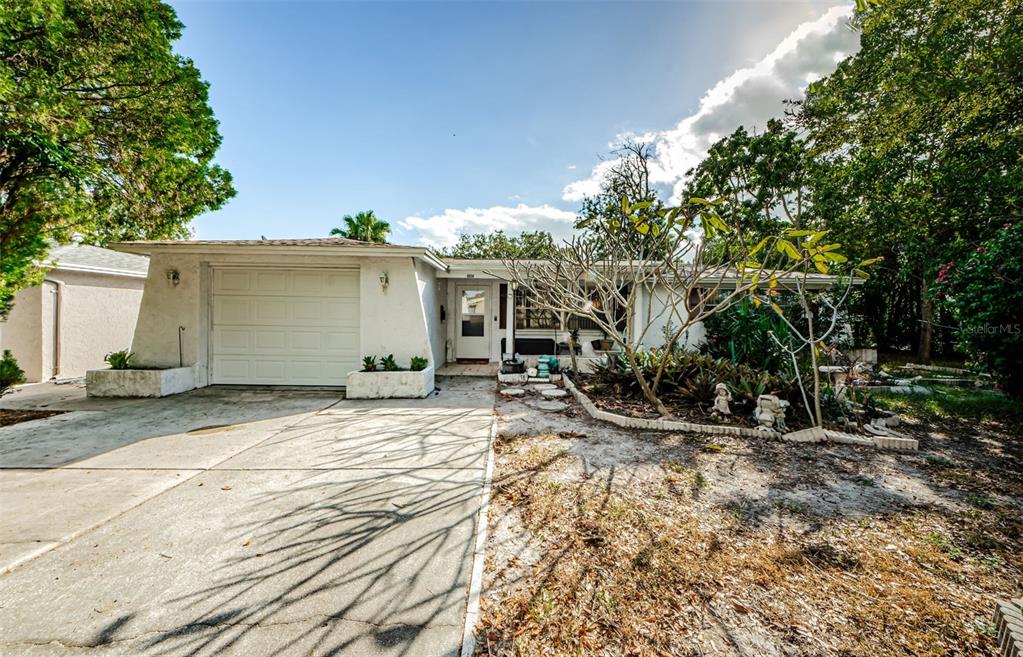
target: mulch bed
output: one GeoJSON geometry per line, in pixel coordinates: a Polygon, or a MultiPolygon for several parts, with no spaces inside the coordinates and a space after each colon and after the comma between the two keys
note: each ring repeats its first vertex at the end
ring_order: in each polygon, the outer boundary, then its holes
{"type": "Polygon", "coordinates": [[[12,425],[33,420],[40,419],[61,414],[65,411],[16,410],[12,409],[0,409],[0,427],[12,425]]]}
{"type": "MultiPolygon", "coordinates": [[[[704,407],[665,395],[662,400],[677,420],[701,424],[718,424],[753,428],[758,425],[752,418],[752,407],[733,401],[731,405],[732,414],[725,423],[711,414],[712,408],[711,404],[704,407]]],[[[582,383],[577,385],[599,409],[631,417],[649,419],[656,419],[660,417],[653,405],[642,399],[630,399],[608,396],[607,391],[598,386],[582,383]]]]}

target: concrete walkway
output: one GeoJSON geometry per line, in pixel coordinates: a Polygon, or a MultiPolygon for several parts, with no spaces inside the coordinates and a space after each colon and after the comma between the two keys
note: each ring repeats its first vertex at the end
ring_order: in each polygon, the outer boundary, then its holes
{"type": "Polygon", "coordinates": [[[460,641],[471,568],[472,544],[492,415],[493,383],[485,380],[441,379],[442,393],[425,401],[344,402],[329,394],[208,389],[161,400],[133,401],[90,411],[90,401],[70,396],[49,406],[82,408],[74,413],[0,429],[0,562],[13,569],[0,577],[0,655],[455,655],[460,641]]]}

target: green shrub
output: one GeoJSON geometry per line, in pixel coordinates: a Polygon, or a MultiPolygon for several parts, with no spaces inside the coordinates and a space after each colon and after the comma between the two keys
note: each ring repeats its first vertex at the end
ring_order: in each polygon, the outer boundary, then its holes
{"type": "Polygon", "coordinates": [[[400,371],[401,368],[398,366],[394,358],[393,354],[389,354],[381,359],[381,366],[384,371],[400,371]]]}
{"type": "MultiPolygon", "coordinates": [[[[760,394],[774,394],[790,402],[789,418],[799,412],[801,418],[805,416],[805,409],[794,375],[760,372],[745,364],[732,362],[729,358],[716,358],[710,355],[679,350],[671,353],[660,350],[649,350],[636,355],[648,381],[652,381],[662,360],[667,359],[658,392],[667,403],[674,401],[710,406],[713,402],[716,384],[723,381],[733,394],[733,406],[751,411],[760,394]]],[[[589,381],[612,396],[642,400],[642,392],[624,355],[609,355],[593,369],[589,381]]]]}
{"type": "Polygon", "coordinates": [[[10,350],[4,350],[0,362],[0,397],[13,386],[24,382],[25,378],[24,371],[19,367],[17,362],[10,350]]]}
{"type": "Polygon", "coordinates": [[[429,364],[428,358],[416,356],[411,358],[410,367],[410,371],[421,371],[426,369],[429,364]]]}
{"type": "Polygon", "coordinates": [[[703,351],[717,358],[726,358],[735,363],[743,364],[767,372],[786,371],[792,367],[789,359],[772,338],[772,334],[784,343],[788,341],[790,330],[783,320],[773,313],[768,313],[756,308],[747,297],[724,310],[714,314],[704,322],[707,341],[703,351]]]}
{"type": "Polygon", "coordinates": [[[131,360],[134,358],[134,354],[126,350],[119,351],[108,353],[103,360],[114,370],[123,370],[132,368],[131,360]]]}
{"type": "Polygon", "coordinates": [[[1023,396],[1023,325],[1020,320],[1023,303],[1023,223],[1005,223],[995,236],[984,242],[963,260],[947,263],[938,274],[935,281],[944,306],[950,310],[958,324],[957,347],[969,357],[985,367],[996,377],[1007,393],[1015,397],[1023,396]]]}
{"type": "Polygon", "coordinates": [[[363,371],[368,372],[372,372],[377,370],[377,358],[373,354],[368,356],[364,356],[362,360],[363,371]]]}

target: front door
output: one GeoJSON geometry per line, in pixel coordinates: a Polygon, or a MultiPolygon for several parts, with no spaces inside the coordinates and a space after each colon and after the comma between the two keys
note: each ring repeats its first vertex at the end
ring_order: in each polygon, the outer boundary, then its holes
{"type": "Polygon", "coordinates": [[[488,286],[457,286],[459,316],[456,328],[456,356],[460,359],[490,359],[490,341],[488,315],[488,286]]]}

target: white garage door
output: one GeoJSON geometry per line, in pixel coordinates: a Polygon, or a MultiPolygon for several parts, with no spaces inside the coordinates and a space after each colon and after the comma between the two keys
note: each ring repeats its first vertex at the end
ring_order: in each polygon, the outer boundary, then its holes
{"type": "Polygon", "coordinates": [[[337,270],[303,270],[214,268],[212,296],[212,382],[223,384],[344,385],[346,373],[359,368],[359,275],[357,271],[337,270]]]}

